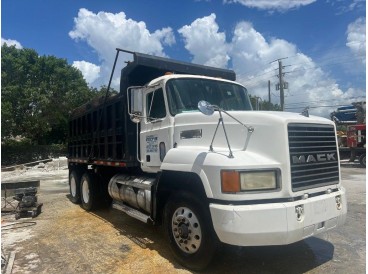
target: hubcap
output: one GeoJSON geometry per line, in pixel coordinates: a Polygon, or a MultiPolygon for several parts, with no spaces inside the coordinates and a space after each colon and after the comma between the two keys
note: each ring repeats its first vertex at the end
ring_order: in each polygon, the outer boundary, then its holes
{"type": "Polygon", "coordinates": [[[184,239],[187,239],[189,235],[189,230],[187,226],[185,226],[187,225],[183,223],[179,225],[178,232],[180,237],[184,239]]]}
{"type": "Polygon", "coordinates": [[[202,237],[200,224],[196,216],[193,211],[188,208],[184,207],[179,207],[174,213],[172,219],[172,232],[176,243],[183,252],[190,254],[197,252],[201,244],[202,237]]]}
{"type": "Polygon", "coordinates": [[[85,180],[83,180],[82,183],[82,195],[84,203],[88,203],[89,201],[89,189],[88,182],[85,180]]]}

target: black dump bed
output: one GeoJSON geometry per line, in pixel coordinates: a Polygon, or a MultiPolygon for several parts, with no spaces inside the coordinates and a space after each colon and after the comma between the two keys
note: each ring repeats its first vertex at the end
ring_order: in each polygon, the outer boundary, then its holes
{"type": "Polygon", "coordinates": [[[179,61],[169,59],[140,53],[134,53],[134,60],[127,65],[121,72],[120,91],[124,94],[129,86],[142,86],[156,78],[165,75],[165,73],[169,72],[177,74],[186,74],[201,75],[220,78],[235,81],[236,77],[235,72],[230,70],[216,68],[179,61]]]}
{"type": "Polygon", "coordinates": [[[154,79],[164,75],[168,72],[179,74],[188,74],[201,75],[221,78],[234,81],[236,77],[234,71],[193,64],[135,52],[131,52],[134,58],[132,62],[128,62],[127,66],[122,69],[121,73],[120,90],[120,94],[106,98],[96,98],[89,102],[74,110],[69,121],[69,134],[68,153],[69,161],[74,162],[91,163],[103,165],[122,166],[139,166],[136,157],[136,125],[131,122],[127,113],[126,107],[127,103],[126,96],[126,91],[129,86],[142,86],[154,79]]]}

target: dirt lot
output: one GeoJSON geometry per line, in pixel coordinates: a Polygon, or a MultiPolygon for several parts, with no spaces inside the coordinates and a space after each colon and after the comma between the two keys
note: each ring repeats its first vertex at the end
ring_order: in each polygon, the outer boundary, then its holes
{"type": "MultiPolygon", "coordinates": [[[[14,215],[2,215],[2,242],[3,254],[8,255],[14,250],[15,256],[12,273],[162,273],[190,273],[175,262],[160,228],[144,224],[113,209],[107,209],[91,213],[84,211],[80,206],[72,204],[68,198],[67,170],[55,170],[18,173],[13,175],[4,172],[2,182],[17,179],[15,175],[26,178],[41,178],[41,183],[38,200],[44,204],[41,215],[33,219],[21,219],[15,222],[14,215]],[[34,225],[22,228],[6,229],[5,224],[34,221],[34,225]]],[[[345,165],[342,169],[343,184],[347,189],[349,197],[347,223],[342,227],[318,237],[313,237],[298,243],[281,247],[251,247],[243,248],[222,246],[212,263],[205,273],[365,273],[365,260],[366,254],[365,243],[366,219],[365,210],[366,178],[365,169],[345,165]]]]}

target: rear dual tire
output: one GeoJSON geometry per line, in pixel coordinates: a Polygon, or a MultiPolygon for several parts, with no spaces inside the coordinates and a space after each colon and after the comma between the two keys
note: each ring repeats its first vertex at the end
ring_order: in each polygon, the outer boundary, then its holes
{"type": "Polygon", "coordinates": [[[70,173],[69,178],[69,182],[70,198],[71,202],[75,204],[79,204],[81,200],[80,197],[80,180],[81,178],[79,172],[78,172],[75,170],[74,170],[70,173]]]}
{"type": "Polygon", "coordinates": [[[91,173],[85,173],[82,177],[80,183],[80,188],[81,204],[82,208],[88,211],[91,211],[99,207],[101,203],[101,201],[98,190],[97,179],[95,175],[91,173]]]}

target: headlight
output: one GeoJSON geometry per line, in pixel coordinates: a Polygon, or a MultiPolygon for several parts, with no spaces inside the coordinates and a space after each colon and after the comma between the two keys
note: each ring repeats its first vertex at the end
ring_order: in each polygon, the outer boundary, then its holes
{"type": "Polygon", "coordinates": [[[222,192],[227,193],[245,192],[252,191],[267,191],[276,190],[279,186],[278,180],[278,176],[279,172],[276,170],[269,170],[247,171],[223,170],[221,173],[221,180],[222,192]]]}
{"type": "Polygon", "coordinates": [[[274,171],[261,171],[259,172],[241,172],[240,175],[240,186],[241,190],[245,191],[260,190],[265,190],[276,189],[277,187],[277,183],[276,172],[274,171]]]}

